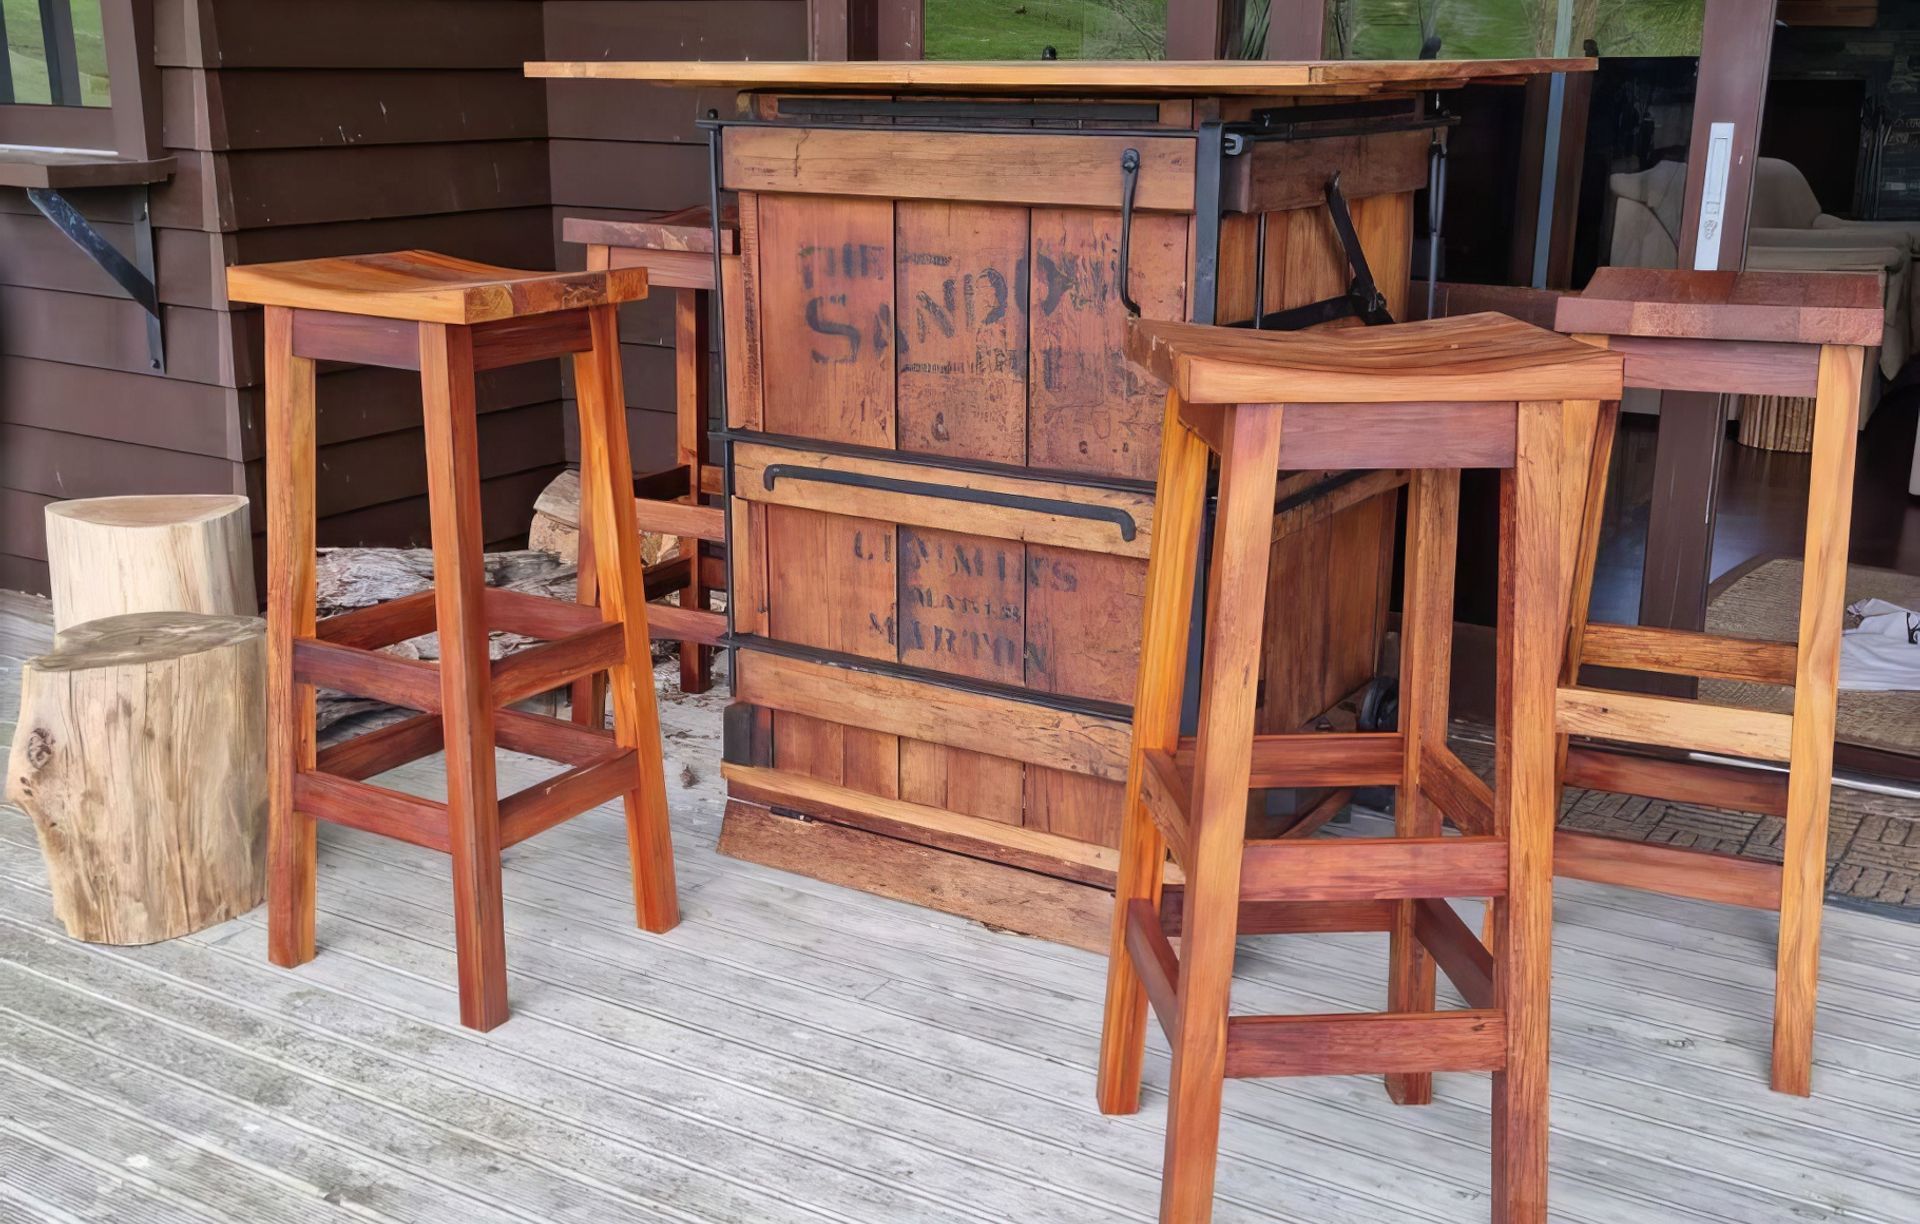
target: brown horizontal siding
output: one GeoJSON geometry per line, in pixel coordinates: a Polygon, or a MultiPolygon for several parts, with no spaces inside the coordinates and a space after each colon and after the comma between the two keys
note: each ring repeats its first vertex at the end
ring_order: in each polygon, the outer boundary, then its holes
{"type": "Polygon", "coordinates": [[[532,207],[548,203],[546,145],[540,140],[258,150],[223,153],[175,151],[181,190],[169,191],[154,207],[155,223],[164,227],[226,232],[270,227],[532,207]]]}
{"type": "Polygon", "coordinates": [[[297,71],[168,68],[161,71],[166,116],[165,142],[170,148],[217,151],[542,139],[547,135],[542,81],[528,79],[520,69],[480,70],[321,69],[297,71]]]}
{"type": "Polygon", "coordinates": [[[515,68],[537,55],[542,43],[542,5],[524,0],[302,0],[296,3],[266,3],[261,0],[156,0],[156,61],[163,67],[214,68],[515,68]]]}
{"type": "MultiPolygon", "coordinates": [[[[231,462],[240,458],[235,415],[237,400],[234,390],[180,380],[14,355],[0,360],[0,423],[97,438],[231,462]]],[[[131,481],[137,468],[117,474],[131,481]]]]}
{"type": "MultiPolygon", "coordinates": [[[[339,479],[322,479],[316,491],[317,512],[322,519],[426,495],[427,486],[426,456],[419,432],[408,430],[350,440],[325,448],[320,464],[341,474],[339,479]]],[[[482,414],[478,422],[481,477],[487,479],[558,466],[564,462],[564,436],[559,419],[559,404],[555,402],[482,414]]],[[[254,460],[245,464],[245,490],[258,503],[263,492],[264,460],[254,460]]]]}

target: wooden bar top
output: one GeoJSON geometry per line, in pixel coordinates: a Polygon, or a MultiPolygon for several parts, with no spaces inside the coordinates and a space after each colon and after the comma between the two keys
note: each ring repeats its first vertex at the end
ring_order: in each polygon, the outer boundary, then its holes
{"type": "Polygon", "coordinates": [[[1586,58],[1497,60],[1311,61],[902,61],[810,62],[538,61],[525,65],[529,77],[628,80],[683,87],[735,87],[743,89],[956,93],[1181,95],[1186,96],[1407,92],[1456,87],[1475,82],[1519,81],[1549,72],[1593,72],[1598,61],[1586,58]]]}

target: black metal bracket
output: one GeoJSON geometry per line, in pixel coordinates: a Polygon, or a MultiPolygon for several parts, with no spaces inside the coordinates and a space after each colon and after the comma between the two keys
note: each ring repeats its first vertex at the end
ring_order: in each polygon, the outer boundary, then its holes
{"type": "Polygon", "coordinates": [[[1257,315],[1253,320],[1229,325],[1266,330],[1297,330],[1340,319],[1357,317],[1368,325],[1391,324],[1393,320],[1385,299],[1374,279],[1353,223],[1350,210],[1339,185],[1340,177],[1336,171],[1325,186],[1326,203],[1352,275],[1348,288],[1342,295],[1290,309],[1257,315]]]}
{"type": "Polygon", "coordinates": [[[763,470],[763,486],[772,491],[780,479],[810,481],[995,506],[1112,523],[1117,527],[1123,540],[1132,541],[1137,535],[1137,525],[1132,515],[1123,509],[1060,499],[1031,496],[791,464],[771,464],[763,470]]]}
{"type": "Polygon", "coordinates": [[[1121,302],[1131,316],[1140,317],[1141,311],[1129,292],[1131,230],[1141,162],[1139,151],[1134,148],[1126,148],[1121,157],[1122,183],[1122,197],[1119,245],[1117,263],[1117,291],[1121,302]]]}
{"type": "Polygon", "coordinates": [[[1443,241],[1447,163],[1447,145],[1436,130],[1429,146],[1428,219],[1429,224],[1427,282],[1427,319],[1433,319],[1436,313],[1443,241]]]}
{"type": "Polygon", "coordinates": [[[155,276],[154,245],[148,190],[142,186],[133,189],[138,212],[134,222],[135,252],[132,260],[107,241],[60,191],[50,188],[28,188],[26,194],[34,207],[110,277],[122,291],[146,312],[150,369],[163,374],[166,368],[163,326],[155,276]]]}

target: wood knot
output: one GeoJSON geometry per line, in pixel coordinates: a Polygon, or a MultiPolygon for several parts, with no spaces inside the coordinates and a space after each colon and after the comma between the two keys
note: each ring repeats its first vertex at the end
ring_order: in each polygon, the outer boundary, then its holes
{"type": "Polygon", "coordinates": [[[35,770],[43,768],[53,755],[53,741],[49,732],[44,729],[35,729],[29,734],[25,750],[25,754],[28,765],[35,770]]]}

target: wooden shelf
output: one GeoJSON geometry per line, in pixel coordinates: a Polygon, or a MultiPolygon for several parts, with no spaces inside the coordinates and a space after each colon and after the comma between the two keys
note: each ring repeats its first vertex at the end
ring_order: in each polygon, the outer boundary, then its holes
{"type": "Polygon", "coordinates": [[[130,186],[158,182],[169,178],[175,170],[175,159],[134,160],[103,151],[41,148],[26,146],[0,145],[0,187],[61,190],[94,187],[130,186]]]}

